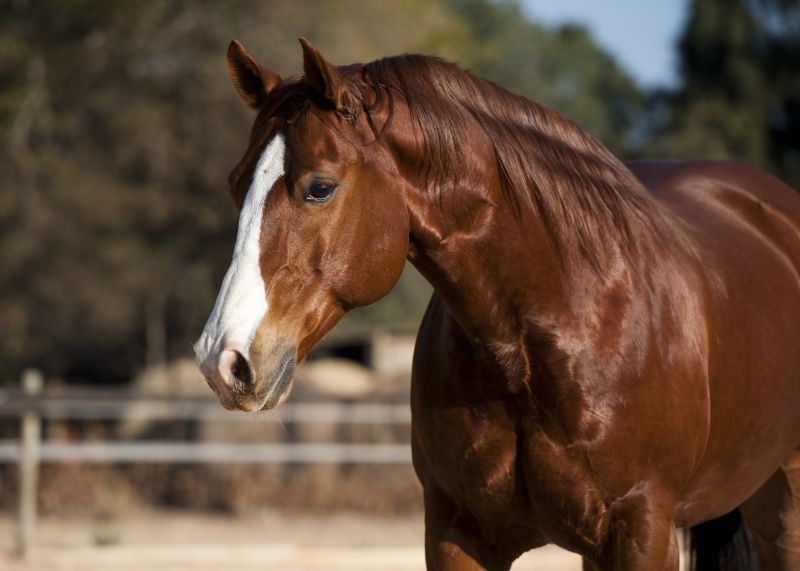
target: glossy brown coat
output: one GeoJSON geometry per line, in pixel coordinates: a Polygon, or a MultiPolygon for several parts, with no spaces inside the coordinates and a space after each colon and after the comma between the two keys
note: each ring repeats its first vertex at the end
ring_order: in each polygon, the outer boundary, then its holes
{"type": "MultiPolygon", "coordinates": [[[[407,257],[436,289],[418,335],[411,394],[414,466],[425,491],[426,555],[429,569],[507,569],[522,552],[550,542],[583,554],[588,569],[678,569],[675,529],[709,520],[742,507],[765,563],[782,570],[800,566],[797,455],[800,432],[800,200],[793,190],[763,172],[740,164],[707,162],[637,162],[624,165],[592,138],[558,114],[433,58],[409,55],[338,69],[305,42],[305,76],[279,80],[234,44],[229,59],[234,80],[245,101],[259,110],[247,154],[232,176],[232,190],[239,205],[261,150],[278,131],[287,134],[286,173],[268,199],[262,233],[262,272],[274,310],[263,327],[302,357],[349,308],[374,301],[391,289],[407,257]],[[323,173],[340,186],[324,206],[303,204],[302,189],[307,173],[323,173]],[[769,491],[769,514],[757,498],[769,491]]],[[[256,373],[272,366],[255,362],[253,389],[273,381],[256,373]]],[[[262,360],[275,352],[263,341],[262,360]]]]}

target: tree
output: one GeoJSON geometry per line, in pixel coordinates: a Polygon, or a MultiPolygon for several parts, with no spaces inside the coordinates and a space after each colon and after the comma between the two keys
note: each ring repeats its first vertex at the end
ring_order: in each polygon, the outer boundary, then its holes
{"type": "Polygon", "coordinates": [[[797,3],[784,0],[695,0],[679,45],[682,84],[675,92],[660,94],[657,98],[664,120],[655,131],[652,152],[680,158],[734,159],[749,162],[770,170],[800,189],[800,40],[797,35],[800,10],[797,3]]]}
{"type": "MultiPolygon", "coordinates": [[[[411,0],[403,2],[374,2],[367,0],[231,0],[225,3],[155,0],[150,2],[86,0],[0,0],[0,143],[7,152],[0,154],[0,252],[0,377],[14,377],[21,368],[34,364],[52,375],[98,382],[123,380],[146,362],[187,355],[210,309],[233,248],[237,219],[226,190],[226,177],[244,149],[252,116],[239,102],[227,76],[224,51],[231,38],[239,38],[269,66],[285,76],[302,69],[296,36],[310,36],[332,62],[349,63],[404,52],[437,53],[565,112],[618,149],[624,147],[630,112],[639,95],[632,83],[579,27],[551,31],[526,20],[515,3],[480,0],[411,0]]],[[[395,292],[380,304],[356,313],[343,327],[358,327],[420,318],[430,290],[414,272],[407,272],[395,292]]]]}
{"type": "Polygon", "coordinates": [[[448,0],[448,4],[457,16],[462,32],[460,36],[442,44],[437,50],[475,73],[558,111],[581,126],[617,153],[625,155],[630,152],[631,137],[641,112],[644,98],[642,92],[612,57],[596,44],[586,28],[572,24],[551,29],[529,19],[516,2],[493,2],[486,0],[448,0]]]}

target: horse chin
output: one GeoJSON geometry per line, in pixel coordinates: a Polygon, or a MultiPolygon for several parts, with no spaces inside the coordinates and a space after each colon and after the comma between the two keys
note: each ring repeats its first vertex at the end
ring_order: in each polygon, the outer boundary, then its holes
{"type": "Polygon", "coordinates": [[[265,388],[266,390],[260,400],[259,410],[268,410],[273,409],[285,401],[291,392],[296,364],[296,352],[292,349],[291,351],[287,351],[282,358],[277,369],[277,374],[274,381],[265,388]]]}
{"type": "Polygon", "coordinates": [[[271,393],[261,407],[260,410],[265,411],[271,410],[282,404],[288,397],[291,393],[293,378],[290,378],[284,390],[279,393],[271,393]]]}
{"type": "Polygon", "coordinates": [[[270,390],[259,410],[264,411],[274,409],[285,401],[288,397],[290,395],[293,383],[293,371],[291,371],[275,384],[273,389],[270,390]]]}

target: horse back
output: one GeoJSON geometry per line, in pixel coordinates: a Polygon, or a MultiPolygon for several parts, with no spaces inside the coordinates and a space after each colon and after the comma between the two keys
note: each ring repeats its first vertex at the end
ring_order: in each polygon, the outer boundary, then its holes
{"type": "Polygon", "coordinates": [[[768,240],[773,241],[784,254],[792,258],[794,267],[798,267],[800,244],[800,195],[785,183],[760,169],[741,163],[717,161],[633,161],[625,163],[660,204],[686,222],[701,243],[705,235],[703,220],[707,222],[718,219],[722,222],[738,223],[750,226],[768,240]],[[695,209],[706,218],[698,220],[689,213],[695,209]],[[716,209],[718,216],[709,213],[711,209],[716,209]]]}

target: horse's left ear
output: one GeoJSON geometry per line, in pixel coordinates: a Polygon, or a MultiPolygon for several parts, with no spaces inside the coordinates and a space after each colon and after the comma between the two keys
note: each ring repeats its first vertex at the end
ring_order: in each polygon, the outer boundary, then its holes
{"type": "Polygon", "coordinates": [[[303,50],[304,64],[304,72],[307,80],[313,88],[341,114],[353,122],[357,118],[360,105],[355,87],[350,83],[336,67],[326,61],[315,47],[304,38],[298,38],[303,50]]]}

